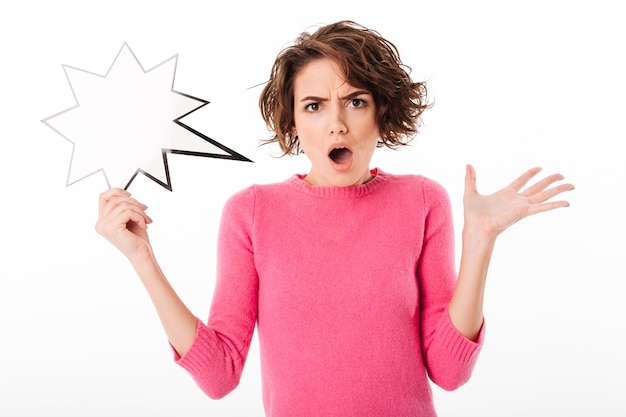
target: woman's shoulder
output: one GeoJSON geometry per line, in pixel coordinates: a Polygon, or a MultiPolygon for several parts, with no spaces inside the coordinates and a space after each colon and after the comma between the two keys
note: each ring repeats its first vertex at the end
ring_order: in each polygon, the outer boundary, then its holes
{"type": "Polygon", "coordinates": [[[259,197],[267,196],[273,198],[278,198],[282,195],[288,194],[289,184],[290,179],[285,181],[269,183],[257,183],[249,185],[233,193],[227,200],[227,205],[247,205],[254,204],[259,197]]]}
{"type": "Polygon", "coordinates": [[[404,187],[411,187],[413,190],[417,189],[422,190],[425,195],[428,196],[447,195],[447,191],[441,183],[434,179],[420,174],[392,174],[379,170],[379,175],[384,176],[389,183],[404,187]]]}
{"type": "Polygon", "coordinates": [[[447,191],[443,185],[438,181],[430,177],[419,174],[389,174],[385,173],[390,193],[389,197],[403,202],[410,207],[420,208],[425,213],[431,213],[435,212],[450,213],[450,199],[447,191]]]}

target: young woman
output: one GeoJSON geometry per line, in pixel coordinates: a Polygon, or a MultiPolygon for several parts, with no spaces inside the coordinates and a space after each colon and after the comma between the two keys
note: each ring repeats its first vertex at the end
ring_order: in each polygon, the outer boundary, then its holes
{"type": "Polygon", "coordinates": [[[469,380],[483,341],[483,296],[488,266],[497,236],[513,223],[529,215],[569,205],[564,201],[547,201],[574,186],[570,184],[553,185],[564,177],[553,174],[522,190],[540,169],[532,168],[496,194],[480,195],[477,191],[474,169],[467,165],[460,270],[455,269],[451,207],[446,192],[437,182],[419,175],[394,175],[369,165],[377,146],[397,147],[407,143],[417,130],[421,113],[428,108],[425,84],[412,81],[394,45],[375,32],[348,20],[319,28],[314,34],[303,33],[293,45],[280,52],[260,99],[261,114],[275,135],[267,142],[277,142],[285,154],[305,153],[311,164],[308,174],[295,175],[280,183],[250,186],[231,197],[223,209],[218,240],[217,280],[207,324],[192,314],[176,294],[161,271],[150,247],[146,226],[152,222],[143,205],[121,189],[111,189],[101,194],[97,231],[119,248],[132,263],[153,301],[175,353],[176,362],[185,368],[208,395],[218,399],[237,387],[254,330],[258,326],[261,355],[264,406],[267,416],[435,416],[429,380],[452,391],[469,380]]]}

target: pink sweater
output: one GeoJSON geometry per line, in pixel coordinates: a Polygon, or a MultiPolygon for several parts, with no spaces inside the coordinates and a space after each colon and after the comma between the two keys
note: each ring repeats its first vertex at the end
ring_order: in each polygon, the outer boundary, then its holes
{"type": "Polygon", "coordinates": [[[448,391],[457,388],[469,379],[482,345],[483,329],[476,344],[462,336],[451,323],[447,310],[456,278],[451,210],[447,194],[439,184],[421,176],[398,176],[385,173],[378,169],[375,178],[366,184],[352,187],[311,187],[298,174],[279,184],[252,186],[234,195],[225,206],[219,234],[217,281],[207,325],[199,319],[196,339],[187,354],[176,359],[192,376],[204,392],[212,398],[220,398],[237,387],[256,323],[259,334],[264,407],[267,417],[370,416],[380,417],[435,416],[429,379],[448,391]]]}

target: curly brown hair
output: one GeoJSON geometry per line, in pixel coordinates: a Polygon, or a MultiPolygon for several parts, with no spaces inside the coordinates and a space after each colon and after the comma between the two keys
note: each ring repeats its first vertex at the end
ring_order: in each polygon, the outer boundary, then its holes
{"type": "Polygon", "coordinates": [[[291,132],[294,125],[294,81],[299,71],[312,61],[322,58],[329,58],[341,68],[348,83],[356,87],[368,90],[373,96],[377,109],[376,118],[380,133],[379,147],[385,146],[395,148],[408,144],[416,134],[421,123],[421,114],[432,105],[428,104],[426,82],[413,82],[410,76],[411,68],[401,62],[399,52],[395,45],[384,38],[377,32],[349,20],[344,20],[321,27],[312,34],[304,32],[297,37],[293,45],[285,48],[278,54],[271,71],[270,78],[259,97],[259,105],[262,116],[269,130],[274,132],[273,138],[263,141],[263,144],[278,143],[284,155],[301,153],[301,149],[298,137],[291,132]]]}

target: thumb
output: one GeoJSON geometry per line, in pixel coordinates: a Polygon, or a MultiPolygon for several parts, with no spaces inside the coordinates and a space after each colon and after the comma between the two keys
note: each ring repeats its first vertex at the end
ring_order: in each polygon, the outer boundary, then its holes
{"type": "Polygon", "coordinates": [[[465,186],[465,194],[477,194],[476,178],[476,174],[474,169],[472,165],[468,164],[466,165],[465,186]]]}

